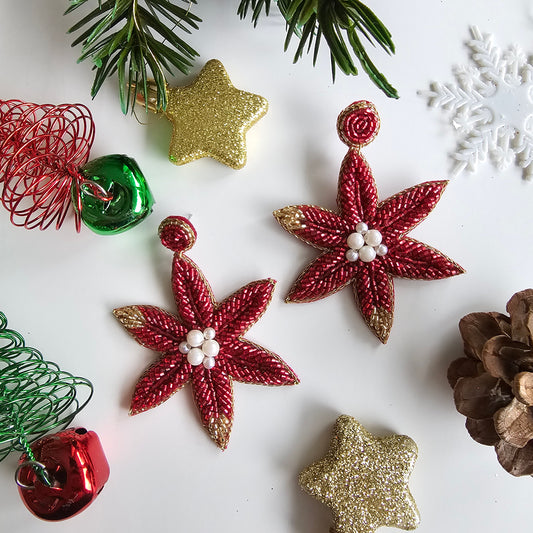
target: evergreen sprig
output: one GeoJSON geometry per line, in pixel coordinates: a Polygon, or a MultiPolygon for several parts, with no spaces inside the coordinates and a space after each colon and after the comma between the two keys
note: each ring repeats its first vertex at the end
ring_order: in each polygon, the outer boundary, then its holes
{"type": "MultiPolygon", "coordinates": [[[[398,98],[397,91],[371,61],[361,41],[360,35],[374,46],[378,44],[389,54],[394,53],[395,49],[389,31],[375,14],[364,4],[358,0],[277,0],[276,4],[287,23],[287,36],[285,40],[285,51],[289,46],[292,38],[296,37],[299,41],[294,57],[294,63],[300,59],[307,47],[307,52],[313,51],[313,65],[316,64],[320,43],[323,36],[329,47],[332,67],[332,75],[334,80],[336,65],[347,75],[355,75],[359,72],[352,58],[357,58],[364,70],[378,87],[389,97],[398,98]]],[[[245,18],[251,9],[252,21],[256,25],[262,13],[270,14],[271,0],[241,0],[238,11],[241,18],[245,18]]]]}
{"type": "MultiPolygon", "coordinates": [[[[176,33],[176,28],[190,34],[192,29],[197,29],[201,19],[191,12],[191,7],[198,0],[181,0],[185,7],[177,6],[178,0],[98,0],[98,5],[71,28],[68,33],[81,31],[71,46],[82,45],[81,61],[91,58],[96,72],[91,94],[94,98],[106,78],[118,73],[121,106],[124,113],[132,110],[135,102],[134,94],[141,93],[147,106],[153,95],[149,88],[149,77],[153,78],[156,91],[156,107],[165,111],[167,102],[165,73],[175,68],[186,74],[199,54],[176,33]]],[[[294,37],[299,40],[294,57],[295,63],[307,52],[313,51],[313,66],[317,60],[320,44],[323,38],[329,47],[334,80],[336,67],[346,74],[356,75],[358,71],[354,59],[358,60],[364,70],[378,87],[390,97],[398,98],[396,90],[371,61],[361,40],[361,36],[374,46],[379,45],[389,54],[394,53],[394,45],[389,31],[372,11],[359,0],[273,0],[287,24],[286,51],[294,37]]],[[[269,15],[272,0],[240,0],[237,11],[242,19],[250,13],[255,26],[263,14],[269,15]]],[[[71,13],[90,0],[70,0],[70,5],[65,14],[71,13]]]]}
{"type": "MultiPolygon", "coordinates": [[[[197,23],[202,20],[190,11],[191,3],[196,4],[196,0],[185,0],[186,8],[180,7],[171,0],[99,0],[99,5],[69,29],[69,34],[84,29],[71,45],[82,44],[82,54],[78,61],[92,58],[96,72],[91,94],[94,97],[100,89],[106,78],[118,73],[121,106],[124,113],[133,108],[135,100],[134,95],[139,91],[148,103],[148,77],[153,77],[157,90],[157,107],[165,110],[167,102],[165,72],[172,73],[173,66],[184,73],[188,73],[195,57],[200,55],[175,32],[176,28],[191,34],[191,29],[198,29],[197,23]]],[[[71,13],[89,0],[71,0],[70,5],[65,14],[71,13]]]]}

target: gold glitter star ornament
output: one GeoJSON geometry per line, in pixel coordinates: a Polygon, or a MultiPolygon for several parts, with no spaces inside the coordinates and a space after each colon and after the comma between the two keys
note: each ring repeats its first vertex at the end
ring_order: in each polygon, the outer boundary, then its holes
{"type": "MultiPolygon", "coordinates": [[[[258,95],[240,90],[234,87],[222,63],[214,59],[207,62],[196,79],[188,86],[167,88],[168,105],[164,114],[173,126],[173,130],[169,152],[169,160],[179,166],[204,157],[211,157],[228,166],[237,169],[244,167],[246,160],[246,132],[268,111],[268,103],[266,99],[258,95]]],[[[154,86],[149,86],[148,108],[157,111],[154,86]]],[[[138,95],[136,100],[144,105],[143,97],[138,95]]]]}
{"type": "Polygon", "coordinates": [[[408,488],[408,481],[416,460],[418,451],[415,442],[407,436],[393,435],[383,438],[375,437],[353,418],[343,414],[336,421],[329,449],[325,457],[304,469],[300,475],[299,482],[303,490],[331,508],[334,518],[334,525],[331,529],[331,533],[372,533],[381,526],[395,527],[405,530],[413,530],[418,526],[420,519],[416,504],[408,488]]]}

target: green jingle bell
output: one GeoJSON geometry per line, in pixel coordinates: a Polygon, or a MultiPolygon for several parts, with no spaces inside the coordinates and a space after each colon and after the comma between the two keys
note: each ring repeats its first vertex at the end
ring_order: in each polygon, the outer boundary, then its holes
{"type": "Polygon", "coordinates": [[[71,190],[74,206],[85,225],[98,234],[111,235],[123,232],[135,226],[151,213],[154,201],[152,194],[144,177],[135,160],[125,155],[115,154],[101,157],[89,162],[78,170],[87,184],[92,183],[103,193],[99,195],[94,193],[93,187],[85,187],[83,183],[74,182],[71,190]]]}

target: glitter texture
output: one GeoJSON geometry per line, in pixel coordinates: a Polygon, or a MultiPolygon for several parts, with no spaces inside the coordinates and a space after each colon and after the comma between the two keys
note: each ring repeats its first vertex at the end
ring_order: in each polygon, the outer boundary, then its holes
{"type": "Polygon", "coordinates": [[[159,226],[159,236],[163,244],[175,252],[172,275],[172,287],[178,311],[177,317],[155,306],[137,305],[114,309],[114,315],[138,343],[161,354],[160,358],[147,368],[136,384],[130,407],[130,414],[134,415],[160,405],[186,384],[191,381],[194,400],[198,408],[203,426],[219,447],[225,449],[228,443],[233,421],[233,380],[244,383],[278,386],[298,384],[298,378],[286,363],[276,354],[244,338],[244,334],[264,313],[271,300],[275,283],[271,278],[249,283],[221,302],[216,302],[209,284],[196,264],[183,253],[195,243],[197,233],[191,223],[181,217],[168,217],[159,226]],[[192,366],[187,359],[187,355],[180,352],[180,344],[186,341],[188,333],[193,329],[203,331],[207,328],[214,328],[220,349],[214,367],[192,366]]]}
{"type": "Polygon", "coordinates": [[[408,488],[408,482],[417,457],[417,447],[414,441],[406,436],[397,435],[381,438],[375,437],[353,418],[343,414],[336,421],[329,450],[323,459],[314,463],[302,471],[299,478],[300,485],[306,492],[331,508],[334,518],[334,525],[331,529],[331,533],[371,533],[381,526],[395,527],[405,530],[412,530],[418,526],[420,519],[416,504],[408,488]]]}
{"type": "Polygon", "coordinates": [[[236,89],[232,84],[221,62],[217,60],[209,60],[192,84],[184,87],[168,88],[168,103],[165,115],[173,123],[173,131],[168,158],[178,166],[203,157],[211,157],[230,167],[237,169],[244,167],[246,160],[246,131],[267,113],[268,103],[266,99],[258,95],[236,89]]]}
{"type": "Polygon", "coordinates": [[[378,203],[377,187],[370,168],[359,149],[375,137],[380,124],[377,112],[371,102],[361,101],[351,105],[340,114],[337,124],[339,136],[350,148],[341,166],[338,183],[337,212],[312,205],[287,206],[274,212],[274,216],[285,230],[307,243],[323,251],[300,275],[288,293],[286,301],[295,303],[312,302],[328,296],[351,284],[357,304],[368,327],[383,343],[387,342],[393,322],[394,302],[393,277],[432,280],[450,277],[465,272],[461,267],[443,254],[427,245],[406,236],[408,232],[425,219],[440,199],[448,181],[434,181],[418,184],[378,203]],[[348,236],[356,231],[361,221],[381,233],[387,253],[369,262],[349,261],[346,256],[348,236]]]}

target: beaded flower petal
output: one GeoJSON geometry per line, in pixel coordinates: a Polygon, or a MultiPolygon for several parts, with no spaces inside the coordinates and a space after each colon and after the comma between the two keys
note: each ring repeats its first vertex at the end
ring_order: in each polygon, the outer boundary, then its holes
{"type": "Polygon", "coordinates": [[[114,315],[138,343],[161,354],[160,358],[144,372],[135,386],[129,414],[135,415],[161,404],[190,381],[192,385],[194,399],[200,413],[202,423],[218,446],[224,450],[227,446],[233,421],[233,396],[232,381],[269,385],[292,385],[298,383],[298,378],[285,362],[276,354],[242,337],[262,315],[270,303],[275,283],[272,279],[254,281],[243,287],[219,303],[215,299],[209,284],[196,264],[184,254],[196,241],[196,232],[190,222],[181,217],[168,217],[159,226],[159,235],[163,244],[175,252],[172,273],[172,287],[178,311],[177,317],[155,306],[136,305],[114,309],[114,315]]]}
{"type": "Polygon", "coordinates": [[[432,280],[450,277],[465,272],[460,266],[440,252],[405,235],[428,215],[439,200],[448,181],[425,182],[405,190],[379,203],[376,186],[370,167],[360,152],[361,147],[371,142],[379,131],[379,117],[372,103],[360,100],[346,108],[339,116],[337,126],[340,139],[350,148],[342,163],[338,183],[337,212],[310,205],[295,205],[276,210],[274,215],[283,228],[305,242],[324,251],[299,276],[286,297],[287,302],[311,302],[326,297],[351,284],[360,310],[368,326],[383,343],[387,342],[393,322],[394,300],[393,277],[432,280]]]}

